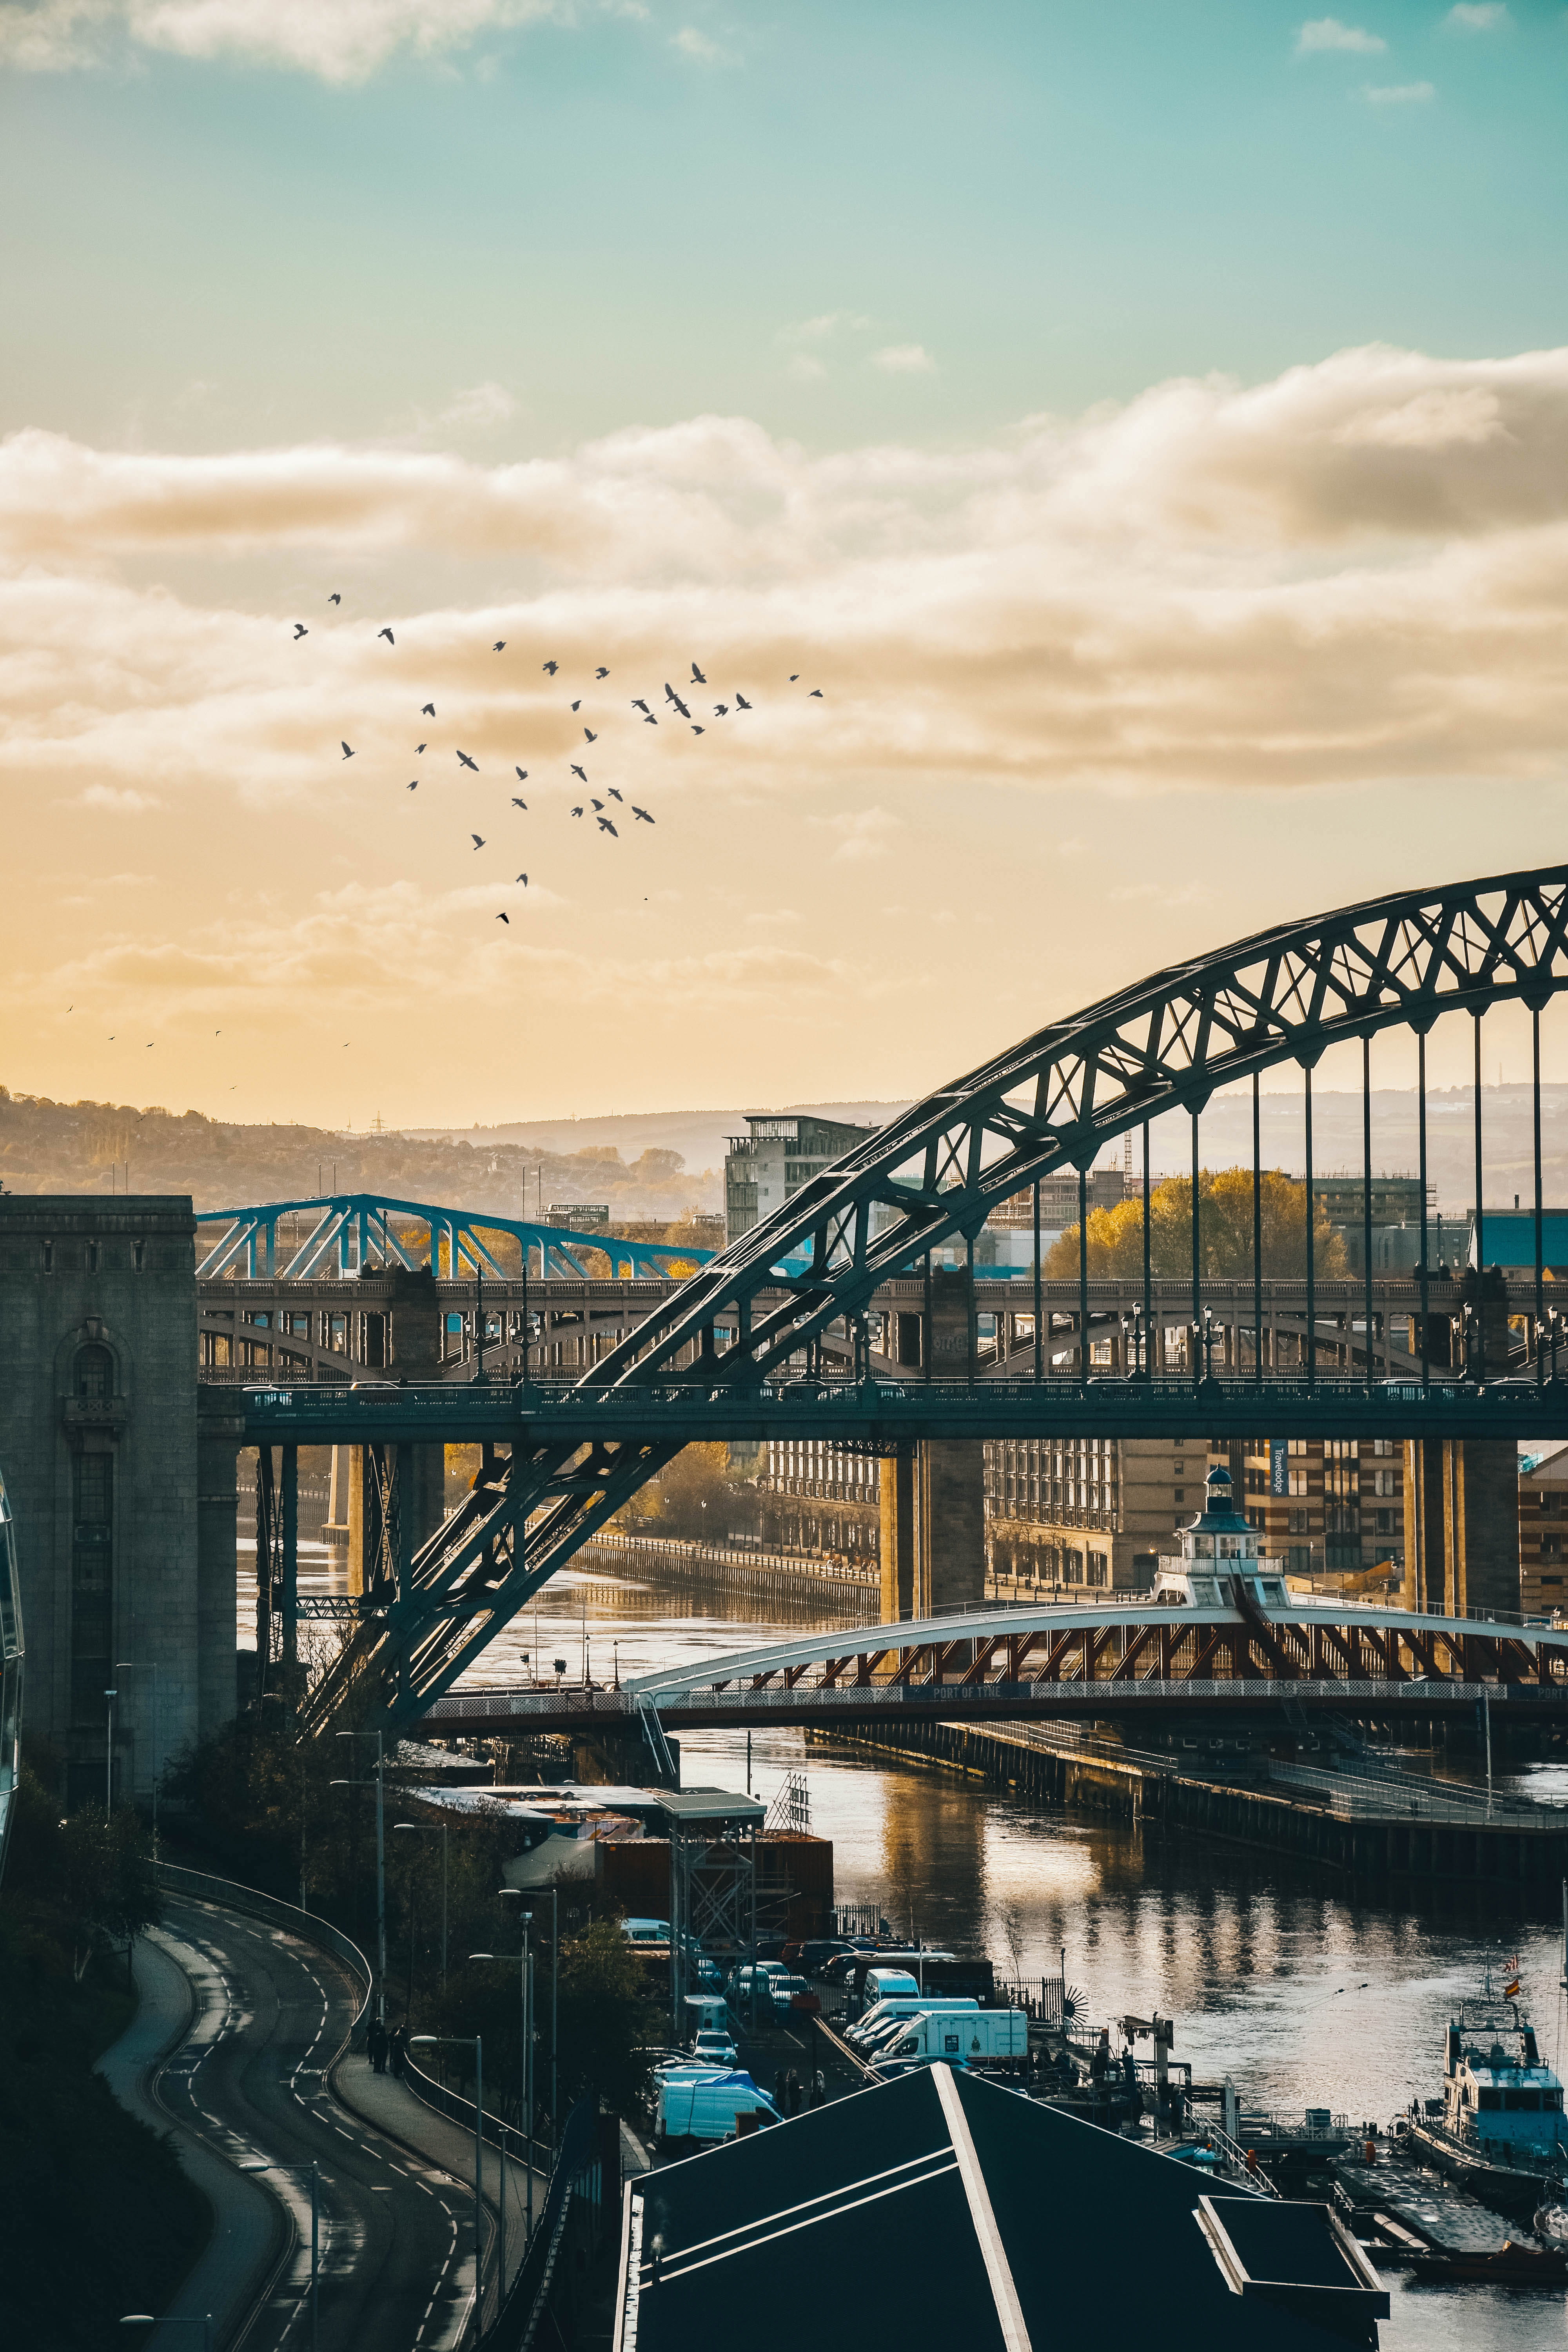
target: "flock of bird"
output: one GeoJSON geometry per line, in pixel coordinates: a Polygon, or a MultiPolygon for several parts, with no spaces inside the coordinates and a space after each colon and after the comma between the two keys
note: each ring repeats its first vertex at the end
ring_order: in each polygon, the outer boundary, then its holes
{"type": "MultiPolygon", "coordinates": [[[[657,823],[649,809],[627,802],[616,785],[602,783],[603,799],[591,791],[588,773],[580,761],[568,761],[570,773],[581,786],[584,797],[570,807],[569,816],[581,821],[591,810],[598,832],[617,840],[622,836],[607,803],[613,802],[635,824],[657,823]]],[[[689,700],[695,688],[708,689],[709,681],[697,662],[692,661],[690,679],[679,690],[666,680],[663,687],[664,707],[656,711],[646,696],[629,698],[630,709],[640,715],[640,723],[655,727],[678,716],[697,738],[708,732],[708,725],[695,719],[689,700]]],[[[713,719],[721,719],[753,709],[753,704],[737,689],[730,700],[712,705],[713,719]]],[[[454,744],[453,750],[460,769],[479,774],[477,759],[454,744]]],[[[474,855],[499,846],[479,832],[469,831],[474,855]]],[[[603,719],[598,730],[583,722],[585,746],[597,744],[604,727],[603,719]]],[[[542,663],[542,673],[553,680],[560,675],[560,665],[553,657],[542,663]]],[[[608,666],[598,666],[593,671],[593,685],[601,686],[611,675],[608,666]]],[[[518,793],[510,795],[510,807],[527,814],[530,803],[518,793]]],[[[396,650],[394,628],[385,625],[375,634],[396,650]]],[[[296,645],[310,633],[307,625],[295,621],[293,641],[296,645]]],[[[353,760],[356,751],[346,740],[340,739],[342,761],[353,760]]],[[[420,707],[420,717],[436,719],[437,707],[432,700],[420,707]]],[[[581,716],[586,691],[570,703],[571,713],[581,716]]],[[[513,762],[517,781],[527,783],[531,771],[513,762]]],[[[493,919],[510,929],[510,912],[502,908],[493,919]]],[[[415,746],[416,755],[422,758],[431,747],[428,740],[415,746]]],[[[342,592],[334,592],[327,600],[330,605],[342,607],[342,592]]],[[[507,640],[494,642],[492,654],[505,654],[507,640]]],[[[807,698],[824,699],[820,687],[807,689],[807,698]]],[[[530,887],[526,870],[516,877],[516,886],[530,887]]],[[[421,779],[416,777],[405,786],[410,793],[419,789],[421,779]]],[[[800,673],[791,674],[790,686],[800,684],[800,673]]]]}

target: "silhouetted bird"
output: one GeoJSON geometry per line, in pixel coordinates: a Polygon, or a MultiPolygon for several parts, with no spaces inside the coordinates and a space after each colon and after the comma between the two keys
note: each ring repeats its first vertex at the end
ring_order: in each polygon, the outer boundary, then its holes
{"type": "Polygon", "coordinates": [[[647,812],[633,803],[633,814],[635,819],[652,824],[656,822],[647,812]]]}
{"type": "Polygon", "coordinates": [[[294,626],[296,642],[309,632],[304,625],[296,623],[294,626]]]}
{"type": "Polygon", "coordinates": [[[790,674],[789,682],[797,682],[800,674],[790,674]]]}
{"type": "Polygon", "coordinates": [[[341,594],[335,592],[329,596],[328,603],[333,604],[341,604],[341,594]]]}
{"type": "Polygon", "coordinates": [[[350,746],[341,739],[342,755],[345,760],[351,758],[354,755],[350,746]]]}
{"type": "Polygon", "coordinates": [[[700,725],[693,723],[690,730],[695,734],[700,735],[705,731],[705,729],[700,725]]]}
{"type": "Polygon", "coordinates": [[[476,851],[486,845],[484,838],[475,833],[470,835],[476,851]]]}
{"type": "Polygon", "coordinates": [[[596,740],[596,735],[594,730],[584,728],[584,731],[585,740],[590,743],[596,740]]]}
{"type": "Polygon", "coordinates": [[[575,713],[580,709],[581,702],[581,698],[572,703],[571,708],[572,711],[575,713]]]}
{"type": "Polygon", "coordinates": [[[691,666],[691,682],[696,684],[706,685],[707,680],[694,661],[691,666]]]}
{"type": "Polygon", "coordinates": [[[645,723],[652,724],[657,726],[658,722],[657,717],[649,712],[645,719],[645,723]]]}
{"type": "Polygon", "coordinates": [[[607,788],[608,794],[618,802],[623,802],[623,796],[616,788],[607,788]]]}
{"type": "Polygon", "coordinates": [[[595,812],[602,811],[605,804],[602,801],[591,797],[591,804],[595,812]]]}
{"type": "Polygon", "coordinates": [[[666,697],[684,717],[689,719],[689,710],[679,697],[667,682],[665,688],[666,697]]]}
{"type": "Polygon", "coordinates": [[[389,626],[377,633],[379,636],[385,637],[389,643],[395,646],[395,641],[393,632],[389,626]]]}
{"type": "Polygon", "coordinates": [[[596,678],[601,680],[609,675],[609,669],[605,667],[598,667],[595,673],[596,678]]]}
{"type": "Polygon", "coordinates": [[[647,715],[648,711],[648,706],[644,698],[632,698],[631,707],[639,709],[647,715]]]}
{"type": "Polygon", "coordinates": [[[737,709],[749,709],[752,707],[738,690],[735,695],[735,706],[737,709]]]}
{"type": "Polygon", "coordinates": [[[464,754],[460,749],[456,749],[456,754],[461,763],[473,772],[478,772],[476,761],[468,755],[464,754]]]}
{"type": "Polygon", "coordinates": [[[509,918],[505,911],[499,913],[496,919],[501,921],[510,928],[510,922],[509,918]]]}
{"type": "Polygon", "coordinates": [[[422,707],[421,715],[436,715],[436,708],[433,702],[422,707]]]}
{"type": "Polygon", "coordinates": [[[616,827],[611,820],[605,816],[600,815],[596,821],[600,829],[618,838],[618,835],[616,827]]]}
{"type": "Polygon", "coordinates": [[[493,646],[492,650],[498,653],[505,648],[505,641],[497,641],[493,646]]]}
{"type": "Polygon", "coordinates": [[[714,715],[719,716],[728,715],[728,705],[721,704],[714,707],[714,715]]]}
{"type": "Polygon", "coordinates": [[[518,882],[524,887],[528,887],[529,877],[526,872],[521,874],[516,877],[518,882]]]}
{"type": "Polygon", "coordinates": [[[521,770],[521,767],[516,767],[515,772],[521,781],[526,781],[527,777],[528,772],[521,770]]]}
{"type": "Polygon", "coordinates": [[[528,805],[526,802],[517,796],[512,796],[511,804],[526,812],[528,805]]]}
{"type": "Polygon", "coordinates": [[[580,818],[584,813],[583,807],[579,805],[573,808],[570,813],[574,818],[580,818]]]}
{"type": "Polygon", "coordinates": [[[571,763],[571,772],[581,779],[586,786],[587,779],[584,771],[576,763],[571,763]]]}
{"type": "Polygon", "coordinates": [[[552,676],[556,674],[558,666],[554,660],[548,660],[542,667],[543,671],[552,676]]]}
{"type": "Polygon", "coordinates": [[[416,747],[416,754],[421,755],[427,747],[423,743],[416,747]]]}
{"type": "Polygon", "coordinates": [[[418,787],[418,780],[415,780],[407,784],[406,789],[411,792],[416,791],[418,787]]]}
{"type": "Polygon", "coordinates": [[[811,695],[812,698],[823,698],[821,689],[811,689],[811,695]]]}

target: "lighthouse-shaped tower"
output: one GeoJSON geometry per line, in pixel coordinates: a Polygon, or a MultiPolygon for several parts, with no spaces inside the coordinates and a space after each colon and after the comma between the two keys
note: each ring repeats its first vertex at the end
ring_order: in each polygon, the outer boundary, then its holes
{"type": "Polygon", "coordinates": [[[1233,1607],[1232,1586],[1236,1579],[1243,1579],[1253,1601],[1261,1608],[1286,1608],[1288,1598],[1282,1560],[1261,1556],[1258,1535],[1236,1507],[1231,1477],[1225,1466],[1215,1466],[1207,1473],[1205,1508],[1189,1525],[1176,1530],[1182,1549],[1180,1556],[1160,1558],[1155,1601],[1171,1606],[1233,1607]]]}

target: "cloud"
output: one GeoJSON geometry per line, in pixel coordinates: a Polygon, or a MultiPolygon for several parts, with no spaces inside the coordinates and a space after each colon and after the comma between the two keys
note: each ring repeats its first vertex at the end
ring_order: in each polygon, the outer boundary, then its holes
{"type": "Polygon", "coordinates": [[[1500,29],[1511,23],[1510,12],[1502,0],[1458,0],[1458,4],[1452,6],[1444,20],[1446,24],[1464,32],[1482,32],[1500,29]]]}
{"type": "MultiPolygon", "coordinates": [[[[156,800],[208,834],[233,810],[310,811],[330,841],[359,841],[383,789],[401,795],[408,734],[389,676],[417,676],[422,698],[457,707],[487,795],[514,767],[579,756],[580,728],[539,669],[546,655],[580,675],[611,660],[616,688],[654,697],[700,656],[717,700],[751,702],[696,740],[609,710],[605,744],[623,789],[658,817],[658,848],[691,824],[716,776],[734,806],[827,818],[817,845],[842,866],[885,855],[892,898],[910,899],[916,882],[890,870],[921,838],[912,796],[1007,789],[1074,796],[1041,838],[1048,860],[1071,854],[1084,792],[1373,787],[1418,780],[1558,778],[1567,729],[1568,349],[1462,362],[1373,345],[1263,379],[1176,378],[1079,419],[1028,416],[991,438],[927,448],[893,442],[815,453],[733,416],[628,430],[540,460],[487,466],[437,449],[311,445],[197,456],[100,448],[32,431],[0,443],[0,785],[14,808],[70,799],[105,812],[156,800]],[[265,583],[289,553],[334,571],[365,554],[450,583],[445,600],[380,608],[397,634],[396,659],[357,613],[320,614],[301,645],[265,583]],[[156,583],[165,562],[197,557],[219,583],[200,599],[156,583]],[[500,575],[527,584],[488,594],[477,583],[500,575]]],[[[425,792],[398,802],[397,856],[428,857],[425,792]]],[[[556,887],[586,897],[590,869],[541,865],[556,887]]]]}
{"type": "Polygon", "coordinates": [[[486,382],[458,394],[445,410],[440,412],[436,423],[458,430],[481,430],[496,426],[510,420],[516,412],[516,402],[505,387],[493,382],[486,382]]]}
{"type": "Polygon", "coordinates": [[[1298,30],[1296,50],[1298,56],[1335,52],[1373,54],[1384,52],[1388,45],[1384,38],[1363,28],[1351,26],[1331,16],[1304,22],[1298,30]]]}
{"type": "Polygon", "coordinates": [[[1363,85],[1360,95],[1370,104],[1380,106],[1400,106],[1426,104],[1436,97],[1435,84],[1423,80],[1406,84],[1389,86],[1363,85]]]}
{"type": "Polygon", "coordinates": [[[401,53],[424,59],[468,47],[482,37],[544,21],[570,26],[584,13],[645,16],[640,0],[584,0],[582,10],[570,0],[41,0],[38,5],[7,0],[0,7],[0,66],[32,71],[61,71],[113,65],[141,48],[205,61],[228,61],[308,72],[335,84],[361,81],[401,53]]]}
{"type": "Polygon", "coordinates": [[[807,352],[797,352],[789,360],[787,372],[795,380],[801,382],[815,382],[823,380],[828,373],[824,363],[807,352]]]}
{"type": "Polygon", "coordinates": [[[935,373],[936,362],[921,345],[914,343],[885,347],[872,355],[872,364],[889,373],[909,374],[935,373]]]}
{"type": "Polygon", "coordinates": [[[714,65],[732,62],[731,54],[696,27],[687,26],[679,30],[671,38],[670,45],[682,54],[699,63],[714,65]]]}
{"type": "MultiPolygon", "coordinates": [[[[118,787],[100,783],[89,786],[79,794],[79,805],[89,809],[120,815],[139,815],[162,804],[156,797],[130,787],[118,787]]],[[[132,879],[136,877],[118,877],[121,879],[132,879]]]]}

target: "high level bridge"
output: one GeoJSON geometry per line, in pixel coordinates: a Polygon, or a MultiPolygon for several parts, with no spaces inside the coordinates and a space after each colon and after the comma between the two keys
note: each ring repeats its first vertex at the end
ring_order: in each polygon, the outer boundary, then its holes
{"type": "MultiPolygon", "coordinates": [[[[388,1313],[416,1334],[383,1359],[384,1387],[347,1389],[310,1376],[344,1369],[352,1350],[269,1318],[299,1313],[275,1260],[265,1307],[248,1280],[205,1295],[203,1318],[241,1353],[258,1345],[294,1363],[230,1364],[205,1383],[205,1410],[238,1442],[290,1449],[308,1437],[380,1447],[394,1463],[446,1436],[485,1442],[484,1469],[463,1507],[443,1524],[390,1520],[362,1618],[310,1704],[321,1725],[362,1685],[391,1722],[426,1717],[540,1586],[691,1439],[807,1433],[889,1450],[921,1446],[927,1526],[940,1530],[941,1446],[993,1434],[1118,1434],[1248,1427],[1291,1434],[1513,1439],[1568,1434],[1568,1390],[1557,1381],[1558,1317],[1547,1307],[1539,1085],[1542,1014],[1568,984],[1568,866],[1394,896],[1265,933],[1119,992],[940,1088],[821,1173],[750,1234],[674,1283],[644,1280],[613,1297],[581,1272],[541,1266],[543,1294],[525,1297],[526,1269],[501,1287],[474,1253],[464,1298],[443,1298],[438,1239],[428,1273],[391,1271],[388,1313]],[[1194,1217],[1189,1282],[1155,1282],[1146,1236],[1141,1279],[1105,1287],[1089,1282],[1086,1245],[1067,1294],[1032,1276],[988,1290],[972,1280],[973,1242],[992,1212],[1063,1168],[1086,1173],[1109,1143],[1141,1130],[1159,1115],[1187,1112],[1195,1191],[1203,1109],[1216,1088],[1251,1083],[1254,1099],[1251,1280],[1212,1282],[1194,1217]],[[1534,1054],[1534,1275],[1511,1299],[1486,1259],[1480,1071],[1485,1014],[1512,1002],[1529,1010],[1534,1054]],[[1456,1278],[1427,1265],[1426,1039],[1445,1016],[1474,1025],[1477,1264],[1456,1278]],[[1319,1279],[1312,1204],[1311,1074],[1326,1049],[1359,1041],[1363,1096],[1363,1279],[1331,1287],[1319,1279]],[[1373,1273],[1371,1040],[1392,1030],[1411,1034],[1416,1066],[1422,1246],[1411,1278],[1381,1284],[1373,1273]],[[1285,1064],[1303,1072],[1307,1210],[1300,1278],[1265,1281],[1258,1103],[1261,1074],[1285,1064]],[[562,1314],[578,1315],[572,1363],[543,1355],[565,1339],[562,1314]],[[1113,1349],[1096,1379],[1097,1320],[1113,1349]]],[[[355,1282],[343,1312],[367,1309],[374,1280],[355,1282]]],[[[445,1267],[463,1289],[460,1235],[445,1267]]]]}

